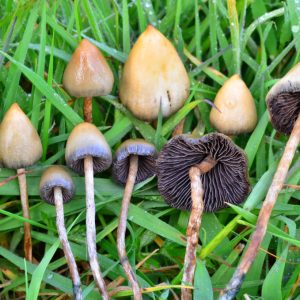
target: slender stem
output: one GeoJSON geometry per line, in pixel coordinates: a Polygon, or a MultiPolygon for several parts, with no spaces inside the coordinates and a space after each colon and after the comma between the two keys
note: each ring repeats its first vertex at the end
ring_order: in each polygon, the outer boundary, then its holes
{"type": "Polygon", "coordinates": [[[239,290],[243,282],[243,280],[255,259],[262,241],[265,235],[272,210],[276,202],[277,197],[283,186],[288,170],[300,141],[300,114],[299,114],[289,139],[287,143],[282,157],[280,161],[272,182],[267,194],[264,202],[259,214],[255,230],[251,238],[250,244],[241,262],[227,286],[221,293],[219,299],[225,300],[229,299],[233,299],[239,290]]]}
{"type": "Polygon", "coordinates": [[[181,135],[183,132],[185,120],[185,118],[183,118],[176,126],[173,131],[172,133],[172,137],[179,135],[181,135]]]}
{"type": "Polygon", "coordinates": [[[84,160],[85,183],[86,193],[86,234],[88,253],[90,264],[91,269],[94,279],[99,290],[102,295],[102,299],[105,300],[109,299],[106,284],[101,273],[97,255],[96,242],[96,233],[95,218],[96,210],[95,212],[94,191],[94,180],[93,163],[93,159],[91,156],[87,156],[84,160]]]}
{"type": "MultiPolygon", "coordinates": [[[[204,207],[203,196],[204,193],[200,177],[201,173],[200,169],[196,166],[190,168],[189,173],[191,184],[191,189],[192,207],[188,225],[186,234],[187,236],[187,243],[185,256],[184,261],[184,271],[182,281],[182,285],[192,285],[193,283],[195,269],[196,263],[196,251],[198,243],[199,232],[201,223],[201,219],[204,207]]],[[[182,300],[192,299],[191,291],[190,289],[182,288],[182,292],[181,297],[182,300]]]]}
{"type": "MultiPolygon", "coordinates": [[[[29,207],[27,189],[25,170],[26,169],[20,168],[22,169],[17,169],[18,178],[20,190],[20,195],[23,214],[24,219],[25,218],[30,219],[29,207]]],[[[24,251],[26,260],[32,262],[32,244],[31,233],[30,224],[26,222],[24,224],[24,251]]]]}
{"type": "Polygon", "coordinates": [[[84,112],[84,120],[87,122],[92,123],[92,97],[85,97],[84,100],[83,110],[84,112]]]}
{"type": "Polygon", "coordinates": [[[63,199],[61,187],[54,187],[54,195],[56,210],[56,224],[59,236],[63,249],[67,262],[70,272],[73,284],[73,291],[75,300],[80,300],[84,298],[82,298],[81,283],[79,273],[77,267],[67,236],[64,220],[64,216],[63,199]]]}
{"type": "Polygon", "coordinates": [[[119,220],[119,223],[117,233],[117,247],[120,259],[121,262],[128,279],[132,287],[134,299],[137,300],[141,300],[142,298],[141,290],[138,283],[136,276],[128,260],[125,243],[126,223],[128,214],[128,210],[130,202],[133,189],[136,179],[138,168],[138,155],[131,155],[128,176],[125,188],[119,220]]]}

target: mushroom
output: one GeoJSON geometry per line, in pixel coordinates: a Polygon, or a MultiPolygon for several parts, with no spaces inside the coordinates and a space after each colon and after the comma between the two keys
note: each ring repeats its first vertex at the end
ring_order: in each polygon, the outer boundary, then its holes
{"type": "Polygon", "coordinates": [[[113,73],[101,52],[92,43],[85,39],[83,39],[76,49],[64,72],[63,79],[63,84],[65,88],[71,96],[80,97],[84,97],[84,119],[88,122],[92,123],[92,97],[106,95],[110,93],[112,89],[114,81],[113,73]]]}
{"type": "MultiPolygon", "coordinates": [[[[197,139],[184,135],[175,136],[166,144],[160,153],[157,160],[157,166],[158,188],[160,193],[170,206],[181,209],[191,210],[191,213],[187,229],[187,241],[186,252],[184,262],[184,272],[182,280],[182,284],[192,284],[194,275],[196,259],[196,251],[202,214],[203,210],[207,212],[212,212],[225,207],[227,203],[239,204],[244,200],[249,191],[249,185],[247,173],[247,160],[243,151],[236,146],[229,138],[222,134],[218,133],[212,133],[197,139]]],[[[182,299],[191,299],[190,290],[182,288],[182,299]]]]}
{"type": "Polygon", "coordinates": [[[65,153],[66,164],[77,173],[85,175],[86,205],[86,234],[89,259],[92,273],[103,299],[109,299],[105,282],[101,273],[99,263],[97,258],[96,239],[95,214],[94,187],[94,173],[102,172],[110,167],[112,160],[112,156],[110,148],[101,132],[92,124],[85,122],[74,127],[67,141],[65,153]]]}
{"type": "Polygon", "coordinates": [[[275,174],[264,201],[257,220],[256,228],[251,238],[251,241],[247,250],[233,276],[227,286],[221,293],[220,299],[233,299],[243,283],[244,278],[251,266],[257,254],[262,241],[265,235],[270,217],[277,198],[282,188],[291,163],[300,141],[300,87],[300,63],[298,63],[281,79],[271,88],[266,97],[267,106],[269,111],[271,122],[273,126],[277,131],[290,136],[281,159],[279,163],[275,174]]]}
{"type": "MultiPolygon", "coordinates": [[[[42,154],[42,145],[38,134],[28,118],[21,109],[17,103],[14,103],[5,114],[0,127],[0,155],[2,162],[5,167],[17,170],[22,208],[24,218],[30,219],[27,189],[25,170],[25,168],[30,166],[39,160],[42,154]]],[[[24,247],[25,257],[28,261],[32,262],[32,244],[30,228],[30,224],[26,222],[24,224],[24,247]]]]}
{"type": "Polygon", "coordinates": [[[212,108],[210,114],[210,121],[213,127],[217,129],[218,131],[227,135],[234,135],[251,132],[255,128],[257,121],[257,114],[254,101],[250,91],[239,75],[235,74],[227,80],[217,94],[214,103],[215,107],[212,108]]]}
{"type": "Polygon", "coordinates": [[[121,102],[138,118],[147,121],[156,120],[161,109],[163,117],[166,117],[180,109],[188,96],[190,84],[188,75],[181,60],[172,44],[167,40],[165,36],[149,24],[147,29],[141,34],[131,51],[124,67],[120,82],[120,89],[119,93],[121,102]]]}
{"type": "Polygon", "coordinates": [[[122,143],[117,150],[113,162],[113,176],[118,182],[125,185],[125,189],[121,209],[117,234],[117,247],[120,259],[121,262],[128,279],[132,286],[134,298],[135,300],[142,299],[141,291],[135,274],[132,269],[127,257],[126,250],[125,241],[126,223],[130,201],[134,185],[154,175],[156,167],[155,162],[157,154],[155,146],[141,139],[129,139],[122,143]]]}
{"type": "Polygon", "coordinates": [[[73,284],[73,288],[74,298],[77,300],[81,300],[82,298],[81,283],[79,273],[76,264],[68,239],[64,221],[64,210],[63,205],[71,200],[74,195],[75,191],[75,187],[71,177],[63,167],[59,166],[51,166],[44,172],[41,178],[40,183],[40,194],[42,199],[51,205],[55,205],[56,211],[56,224],[59,236],[70,272],[73,284]]]}

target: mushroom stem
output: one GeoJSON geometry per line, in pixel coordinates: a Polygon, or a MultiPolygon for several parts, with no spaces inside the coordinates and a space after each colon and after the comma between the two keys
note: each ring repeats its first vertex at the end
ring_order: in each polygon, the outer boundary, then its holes
{"type": "MultiPolygon", "coordinates": [[[[18,179],[20,190],[20,195],[23,214],[24,219],[25,218],[30,219],[29,206],[28,200],[27,189],[25,170],[24,168],[19,168],[21,169],[17,169],[18,179]]],[[[26,260],[32,262],[32,244],[31,233],[30,224],[26,222],[24,224],[24,251],[26,260]]]]}
{"type": "Polygon", "coordinates": [[[255,259],[262,241],[265,235],[272,210],[276,202],[277,197],[283,186],[288,170],[300,141],[300,114],[299,114],[286,146],[282,157],[280,161],[272,182],[265,199],[259,214],[255,230],[251,238],[250,244],[241,262],[227,286],[221,293],[219,299],[224,300],[233,299],[239,290],[247,273],[255,259]]]}
{"type": "MultiPolygon", "coordinates": [[[[184,261],[184,271],[182,281],[182,286],[187,284],[192,285],[193,283],[194,274],[196,263],[196,251],[198,243],[199,232],[201,223],[201,219],[204,207],[203,196],[204,193],[200,177],[201,172],[198,166],[192,166],[189,171],[189,175],[191,182],[191,191],[192,207],[188,225],[186,234],[187,236],[187,243],[185,256],[184,261]]],[[[182,292],[181,299],[184,300],[192,299],[191,291],[190,289],[182,288],[182,292]]]]}
{"type": "Polygon", "coordinates": [[[173,131],[172,133],[172,137],[183,134],[184,125],[185,121],[185,118],[183,118],[176,126],[173,131]]]}
{"type": "Polygon", "coordinates": [[[80,300],[84,298],[82,298],[81,283],[80,278],[76,263],[68,241],[67,234],[64,221],[64,217],[63,198],[61,187],[54,187],[54,197],[56,209],[56,224],[59,236],[63,249],[67,262],[70,272],[73,284],[73,292],[75,300],[80,300]]]}
{"type": "Polygon", "coordinates": [[[137,300],[141,300],[142,298],[141,290],[139,285],[135,274],[128,260],[126,252],[125,238],[126,228],[126,223],[128,214],[128,210],[131,198],[132,193],[136,179],[138,168],[138,155],[131,155],[130,160],[129,171],[124,193],[120,215],[119,219],[119,223],[117,233],[117,247],[121,263],[123,267],[129,281],[132,287],[134,299],[137,300]]]}
{"type": "Polygon", "coordinates": [[[84,114],[84,120],[87,122],[92,123],[92,97],[84,97],[84,104],[83,108],[84,114]]]}
{"type": "Polygon", "coordinates": [[[90,264],[91,269],[94,279],[99,290],[102,295],[102,299],[107,300],[109,298],[105,282],[101,273],[99,264],[97,256],[96,241],[95,215],[96,213],[95,209],[94,192],[94,181],[93,160],[92,156],[88,156],[84,158],[85,185],[86,193],[86,234],[88,253],[90,264]]]}

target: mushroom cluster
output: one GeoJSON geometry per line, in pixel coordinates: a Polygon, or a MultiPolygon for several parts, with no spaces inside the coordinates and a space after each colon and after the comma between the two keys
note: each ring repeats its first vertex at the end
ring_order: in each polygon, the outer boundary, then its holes
{"type": "MultiPolygon", "coordinates": [[[[129,206],[135,185],[157,174],[159,192],[172,207],[191,211],[187,232],[187,241],[182,284],[193,284],[196,256],[202,215],[203,211],[210,212],[226,207],[228,203],[238,204],[245,200],[250,188],[247,172],[247,160],[244,152],[222,133],[211,133],[197,139],[187,135],[179,135],[172,138],[158,154],[153,144],[141,139],[129,139],[119,145],[113,157],[112,152],[104,136],[92,122],[92,97],[107,95],[112,91],[114,80],[113,73],[101,52],[89,40],[83,39],[79,44],[65,70],[63,78],[63,86],[71,96],[84,98],[84,122],[75,126],[68,137],[65,150],[65,160],[68,167],[80,175],[84,175],[86,206],[86,242],[91,271],[97,287],[103,299],[110,298],[99,264],[96,241],[96,211],[94,191],[94,175],[109,169],[112,163],[112,177],[119,183],[125,186],[119,218],[117,233],[117,248],[120,260],[132,289],[134,299],[142,300],[142,290],[138,282],[136,274],[127,257],[125,241],[129,206]]],[[[120,100],[137,118],[146,121],[155,121],[160,113],[166,118],[180,109],[189,95],[190,81],[184,66],[176,50],[168,39],[153,27],[149,25],[140,36],[129,54],[122,73],[119,92],[120,100]]],[[[42,153],[42,146],[37,132],[19,106],[15,103],[6,114],[0,127],[0,156],[4,166],[18,170],[21,199],[24,217],[29,219],[29,208],[26,187],[25,169],[38,161],[42,153]]],[[[222,113],[213,108],[210,118],[213,127],[228,135],[252,131],[257,121],[255,105],[251,93],[238,75],[234,75],[224,85],[216,96],[215,104],[222,113]]],[[[75,186],[69,173],[61,166],[51,166],[43,174],[40,181],[40,197],[49,204],[55,205],[57,230],[72,278],[74,298],[78,300],[82,299],[81,282],[79,272],[68,239],[64,221],[64,204],[71,200],[75,193],[75,186]]],[[[270,92],[268,105],[276,116],[288,104],[287,113],[293,123],[296,119],[300,108],[296,99],[295,91],[286,90],[278,96],[270,92]],[[275,97],[278,105],[273,104],[275,97]]],[[[25,258],[32,261],[30,227],[29,223],[24,222],[25,258]]],[[[280,120],[279,130],[289,134],[293,126],[287,126],[287,121],[280,120]]],[[[182,299],[190,299],[190,289],[182,288],[182,299]]],[[[275,116],[272,121],[277,122],[275,116]]]]}

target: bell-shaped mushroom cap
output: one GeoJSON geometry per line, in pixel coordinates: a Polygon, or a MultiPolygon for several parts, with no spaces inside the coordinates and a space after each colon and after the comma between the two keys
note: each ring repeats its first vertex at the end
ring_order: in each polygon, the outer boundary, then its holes
{"type": "Polygon", "coordinates": [[[222,134],[216,133],[212,133],[206,135],[199,139],[192,138],[185,135],[180,135],[173,138],[166,144],[160,153],[157,160],[157,167],[158,187],[159,191],[169,205],[177,208],[190,210],[192,205],[191,196],[191,191],[189,175],[189,169],[193,166],[202,162],[207,156],[211,156],[218,163],[209,171],[201,175],[202,184],[204,189],[204,209],[208,212],[215,211],[226,206],[225,202],[234,204],[238,204],[242,202],[248,194],[250,187],[247,174],[247,160],[243,151],[236,146],[229,138],[222,134]]]}
{"type": "Polygon", "coordinates": [[[65,157],[67,165],[76,172],[80,174],[84,174],[84,158],[88,156],[93,156],[93,162],[94,174],[105,170],[109,168],[112,162],[112,157],[111,150],[103,134],[99,131],[95,125],[85,122],[74,127],[67,141],[65,153],[65,157]]]}
{"type": "Polygon", "coordinates": [[[77,97],[89,97],[105,95],[109,94],[111,91],[113,86],[114,80],[113,74],[109,66],[101,52],[91,43],[85,39],[80,42],[80,43],[73,54],[64,72],[63,79],[63,85],[70,95],[77,97]]]}
{"type": "Polygon", "coordinates": [[[236,74],[226,81],[222,88],[217,93],[214,103],[218,109],[212,108],[210,115],[210,121],[213,127],[217,129],[218,131],[227,135],[232,135],[251,132],[255,127],[257,123],[257,114],[254,101],[250,91],[240,76],[236,74]]]}
{"type": "Polygon", "coordinates": [[[73,181],[71,177],[64,167],[60,166],[51,166],[43,173],[40,182],[40,194],[42,199],[50,204],[55,205],[54,192],[54,187],[60,187],[62,192],[63,200],[64,203],[70,201],[75,193],[75,187],[73,181]]]}
{"type": "Polygon", "coordinates": [[[136,183],[141,182],[152,176],[156,174],[156,167],[155,163],[157,155],[156,151],[155,146],[142,139],[129,139],[122,143],[117,150],[114,157],[113,164],[113,170],[112,170],[114,178],[120,183],[125,184],[127,180],[131,155],[138,155],[138,169],[136,177],[136,183]]]}
{"type": "Polygon", "coordinates": [[[159,112],[161,102],[162,113],[165,118],[180,109],[187,98],[189,94],[189,89],[190,85],[188,75],[173,45],[160,32],[150,25],[140,36],[133,47],[125,64],[120,83],[120,98],[122,102],[137,118],[148,121],[157,119],[159,112]]]}
{"type": "Polygon", "coordinates": [[[290,134],[294,126],[294,124],[300,112],[300,63],[298,63],[282,78],[274,85],[268,93],[266,97],[267,105],[269,111],[271,122],[274,128],[278,131],[285,134],[290,134]]]}
{"type": "Polygon", "coordinates": [[[6,113],[0,126],[0,155],[2,162],[5,167],[15,169],[24,168],[32,165],[39,160],[42,154],[42,146],[40,138],[36,130],[33,126],[28,118],[21,109],[17,103],[14,103],[6,113]]]}

